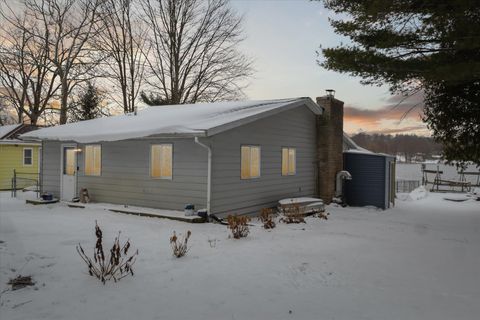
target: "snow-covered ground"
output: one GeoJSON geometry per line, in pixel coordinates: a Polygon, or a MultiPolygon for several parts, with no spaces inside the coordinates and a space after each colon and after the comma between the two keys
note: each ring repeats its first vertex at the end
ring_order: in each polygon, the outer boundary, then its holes
{"type": "Polygon", "coordinates": [[[0,289],[7,289],[6,282],[18,274],[33,275],[36,286],[2,293],[0,299],[0,319],[306,319],[478,319],[480,312],[480,201],[453,202],[444,200],[445,194],[431,194],[419,200],[398,201],[395,208],[385,211],[368,208],[353,208],[327,207],[331,215],[328,221],[308,217],[306,225],[280,225],[272,231],[266,231],[257,226],[251,228],[251,234],[245,239],[237,240],[229,239],[226,227],[218,224],[189,224],[161,219],[130,216],[97,209],[73,209],[61,204],[42,206],[26,205],[21,199],[8,199],[8,193],[1,193],[0,201],[0,289]],[[75,244],[80,243],[91,252],[94,244],[93,227],[96,219],[103,229],[105,242],[110,244],[119,229],[141,253],[135,267],[136,274],[117,283],[102,284],[88,275],[85,265],[75,251],[75,244]],[[183,232],[192,230],[192,247],[186,257],[178,259],[172,257],[168,241],[172,231],[183,232]]]}

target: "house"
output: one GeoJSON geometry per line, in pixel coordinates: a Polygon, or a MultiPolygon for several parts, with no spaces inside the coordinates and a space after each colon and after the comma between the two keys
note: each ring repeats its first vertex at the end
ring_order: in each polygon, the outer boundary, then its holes
{"type": "Polygon", "coordinates": [[[309,98],[209,103],[150,107],[135,114],[129,114],[91,120],[42,129],[22,135],[26,139],[42,140],[41,189],[65,200],[70,200],[78,195],[80,188],[88,188],[92,201],[169,209],[182,210],[186,204],[194,204],[196,209],[207,208],[209,212],[219,215],[256,213],[263,207],[274,206],[280,198],[320,195],[327,203],[334,195],[335,173],[342,169],[343,103],[331,96],[317,98],[317,104],[309,98]],[[329,117],[340,112],[342,116],[329,117]],[[334,109],[339,112],[329,112],[334,109]]]}
{"type": "Polygon", "coordinates": [[[379,208],[385,209],[389,208],[395,204],[396,184],[396,160],[395,156],[379,153],[375,153],[359,146],[349,137],[345,133],[343,148],[344,148],[343,157],[344,170],[348,171],[353,178],[344,182],[344,197],[345,203],[351,206],[375,206],[379,208]]]}
{"type": "Polygon", "coordinates": [[[40,152],[41,144],[37,142],[18,140],[18,135],[37,129],[33,126],[24,124],[15,124],[11,125],[0,126],[0,190],[9,190],[12,186],[12,181],[14,169],[18,173],[17,187],[22,188],[38,184],[39,174],[40,152]]]}

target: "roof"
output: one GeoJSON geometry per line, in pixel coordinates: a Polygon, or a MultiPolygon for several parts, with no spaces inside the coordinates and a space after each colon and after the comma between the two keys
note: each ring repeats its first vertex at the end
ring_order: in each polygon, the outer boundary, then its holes
{"type": "Polygon", "coordinates": [[[22,139],[73,141],[81,143],[87,143],[105,141],[113,141],[149,137],[176,137],[211,136],[219,133],[283,111],[304,105],[310,109],[314,114],[322,114],[323,109],[309,98],[294,98],[290,99],[265,100],[257,101],[239,101],[160,106],[149,107],[138,112],[137,115],[127,114],[89,120],[42,129],[30,132],[21,136],[22,139]]]}
{"type": "Polygon", "coordinates": [[[359,146],[349,137],[347,133],[344,132],[343,135],[343,141],[347,148],[347,150],[361,150],[365,151],[370,152],[370,151],[359,146]]]}
{"type": "Polygon", "coordinates": [[[23,124],[15,124],[11,125],[8,125],[0,126],[0,139],[3,139],[8,137],[10,133],[11,133],[21,126],[23,124]]]}
{"type": "Polygon", "coordinates": [[[376,153],[362,147],[361,147],[357,144],[344,132],[343,135],[343,141],[345,145],[346,145],[348,149],[343,151],[344,153],[359,154],[374,156],[376,156],[389,157],[394,158],[394,156],[388,154],[380,153],[376,153]]]}

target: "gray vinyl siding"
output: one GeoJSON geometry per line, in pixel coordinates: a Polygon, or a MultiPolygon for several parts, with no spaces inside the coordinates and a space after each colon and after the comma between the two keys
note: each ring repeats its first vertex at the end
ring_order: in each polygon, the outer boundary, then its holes
{"type": "Polygon", "coordinates": [[[306,107],[302,106],[291,110],[285,111],[275,115],[216,135],[211,138],[211,142],[213,149],[212,174],[212,194],[211,205],[212,212],[221,216],[228,214],[257,214],[261,208],[275,206],[280,199],[289,197],[308,196],[314,196],[315,192],[316,174],[315,166],[316,154],[316,128],[315,115],[306,107]],[[241,180],[240,176],[241,164],[240,150],[242,145],[256,145],[261,147],[261,174],[259,178],[241,180]],[[296,175],[288,176],[281,176],[282,157],[281,152],[282,147],[291,147],[296,148],[296,175]]]}
{"type": "MultiPolygon", "coordinates": [[[[193,138],[189,139],[171,139],[165,140],[149,139],[94,143],[101,145],[101,159],[102,167],[100,176],[85,176],[84,171],[84,152],[77,153],[77,193],[82,188],[87,188],[92,201],[177,210],[183,210],[186,204],[194,204],[197,209],[206,208],[207,178],[207,151],[193,142],[193,138]],[[150,145],[168,143],[173,145],[173,175],[172,180],[150,178],[150,145]]],[[[42,190],[60,197],[61,144],[66,142],[45,141],[44,146],[42,172],[42,190]]],[[[84,149],[85,144],[77,144],[78,148],[84,149]]]]}
{"type": "Polygon", "coordinates": [[[60,198],[60,172],[61,164],[60,166],[61,158],[61,142],[55,141],[44,141],[42,151],[41,176],[41,188],[42,192],[52,193],[55,197],[60,198]]]}
{"type": "MultiPolygon", "coordinates": [[[[101,145],[101,157],[102,167],[100,176],[85,176],[84,171],[84,156],[82,152],[78,157],[78,164],[79,168],[77,186],[77,190],[87,188],[92,201],[160,208],[164,209],[183,210],[186,204],[194,204],[197,209],[206,208],[207,178],[207,154],[206,150],[195,144],[193,138],[189,139],[146,140],[130,140],[111,142],[95,143],[101,145]],[[164,143],[173,144],[173,173],[172,180],[152,178],[150,174],[150,145],[164,143]]],[[[82,148],[86,145],[78,145],[82,148]]]]}
{"type": "Polygon", "coordinates": [[[373,155],[357,153],[344,153],[344,169],[348,171],[352,176],[352,180],[345,180],[345,199],[347,204],[351,206],[364,206],[371,205],[379,208],[386,209],[386,187],[388,182],[386,180],[386,157],[379,155],[373,155]]]}

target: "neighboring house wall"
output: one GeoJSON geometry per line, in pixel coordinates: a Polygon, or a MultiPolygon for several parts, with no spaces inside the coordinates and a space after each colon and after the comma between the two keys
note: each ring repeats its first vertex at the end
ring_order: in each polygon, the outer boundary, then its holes
{"type": "Polygon", "coordinates": [[[278,114],[219,134],[210,138],[213,151],[212,174],[212,212],[219,215],[234,214],[259,213],[260,208],[275,206],[280,199],[289,197],[308,196],[315,196],[316,170],[316,122],[315,115],[306,107],[300,107],[278,114]],[[245,180],[240,179],[241,158],[240,151],[242,145],[257,145],[261,147],[261,177],[245,180]],[[296,147],[296,175],[290,176],[282,176],[281,172],[282,160],[281,147],[296,147]]]}
{"type": "Polygon", "coordinates": [[[36,181],[32,181],[38,179],[39,165],[39,146],[23,144],[19,143],[20,144],[0,144],[0,190],[11,189],[11,182],[14,168],[18,173],[17,187],[22,188],[35,185],[36,181]],[[23,152],[24,148],[32,148],[32,165],[24,165],[23,160],[23,152]]]}
{"type": "MultiPolygon", "coordinates": [[[[193,138],[189,139],[149,139],[96,143],[101,145],[101,176],[85,176],[84,171],[84,152],[77,153],[77,165],[79,169],[77,173],[77,195],[81,188],[87,188],[92,201],[180,210],[187,204],[192,203],[197,208],[206,208],[207,160],[207,151],[193,142],[193,138]],[[173,144],[173,175],[172,180],[150,178],[150,145],[168,143],[173,144]]],[[[44,190],[60,196],[61,142],[45,142],[44,181],[44,190]]],[[[84,149],[85,145],[77,144],[78,148],[84,149]]]]}

